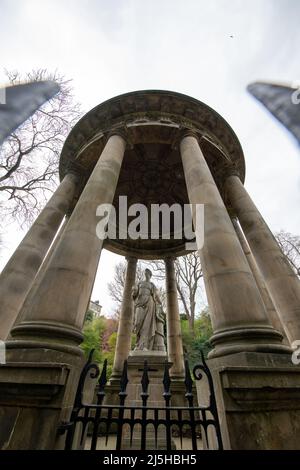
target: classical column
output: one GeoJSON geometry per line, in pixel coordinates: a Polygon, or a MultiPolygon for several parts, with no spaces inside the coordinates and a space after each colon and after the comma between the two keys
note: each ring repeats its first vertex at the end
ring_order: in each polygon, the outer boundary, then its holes
{"type": "Polygon", "coordinates": [[[120,378],[123,369],[124,361],[127,360],[131,347],[131,341],[133,325],[133,308],[132,291],[135,281],[136,274],[137,258],[133,257],[127,257],[127,264],[125,282],[122,302],[120,315],[118,329],[117,338],[114,361],[112,375],[112,379],[120,378]]]}
{"type": "Polygon", "coordinates": [[[263,278],[252,253],[245,237],[239,225],[238,221],[236,217],[232,217],[231,219],[237,235],[255,280],[265,306],[268,317],[270,319],[271,323],[276,330],[280,331],[287,343],[286,335],[283,326],[270,296],[263,278]]]}
{"type": "Polygon", "coordinates": [[[1,300],[0,309],[0,338],[5,340],[11,328],[15,321],[21,307],[53,239],[66,212],[70,207],[75,193],[77,178],[75,174],[68,173],[62,181],[19,245],[1,273],[0,278],[0,296],[1,300]]]}
{"type": "Polygon", "coordinates": [[[35,297],[35,294],[39,285],[48,266],[52,256],[56,248],[62,237],[64,231],[68,222],[69,218],[66,218],[59,230],[45,257],[44,260],[37,273],[30,289],[26,297],[17,317],[15,321],[14,326],[20,322],[25,315],[26,317],[26,312],[30,309],[35,297]]]}
{"type": "Polygon", "coordinates": [[[170,361],[173,364],[170,370],[170,374],[173,379],[182,379],[184,376],[184,362],[181,330],[179,310],[177,289],[174,262],[174,258],[169,257],[165,259],[166,287],[167,313],[167,339],[168,357],[170,361]]]}
{"type": "Polygon", "coordinates": [[[209,357],[215,357],[242,351],[286,352],[288,348],[281,344],[283,336],[272,327],[267,317],[264,305],[252,274],[220,194],[198,143],[197,138],[192,135],[186,135],[181,140],[180,147],[189,200],[193,205],[193,215],[195,219],[195,204],[204,204],[204,245],[199,251],[209,302],[214,333],[210,343],[215,347],[209,357]]]}
{"type": "Polygon", "coordinates": [[[36,291],[35,296],[30,309],[27,310],[20,324],[16,325],[11,332],[13,337],[30,337],[55,341],[58,337],[61,343],[76,345],[82,341],[82,336],[81,332],[96,272],[103,243],[103,240],[98,238],[96,231],[97,220],[96,211],[100,204],[111,204],[113,200],[126,145],[125,140],[120,135],[114,134],[109,138],[99,159],[73,211],[67,226],[36,291]]]}
{"type": "Polygon", "coordinates": [[[294,272],[289,262],[281,250],[275,238],[255,205],[244,187],[240,179],[237,175],[230,175],[226,180],[225,187],[227,196],[239,220],[256,261],[259,267],[280,318],[290,342],[300,339],[300,282],[297,276],[294,272]]]}
{"type": "Polygon", "coordinates": [[[84,362],[83,351],[77,346],[82,340],[82,328],[103,243],[96,233],[96,227],[99,221],[96,210],[100,204],[112,204],[126,145],[125,140],[115,132],[108,140],[75,207],[64,231],[45,268],[30,305],[21,317],[21,321],[12,328],[10,340],[6,342],[7,360],[7,367],[0,368],[0,397],[1,419],[5,426],[0,426],[0,448],[13,449],[19,448],[21,443],[23,449],[60,449],[64,447],[65,437],[56,432],[60,423],[69,421],[74,401],[79,378],[84,362]]]}

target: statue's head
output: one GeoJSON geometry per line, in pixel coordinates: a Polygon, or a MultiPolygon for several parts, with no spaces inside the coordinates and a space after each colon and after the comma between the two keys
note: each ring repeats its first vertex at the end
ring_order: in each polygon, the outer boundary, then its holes
{"type": "Polygon", "coordinates": [[[150,280],[152,276],[152,273],[150,269],[146,268],[145,271],[145,277],[147,281],[151,281],[150,280]]]}

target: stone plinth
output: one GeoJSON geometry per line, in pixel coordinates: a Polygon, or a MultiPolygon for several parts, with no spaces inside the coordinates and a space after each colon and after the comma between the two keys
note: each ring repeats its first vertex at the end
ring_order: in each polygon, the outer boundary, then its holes
{"type": "Polygon", "coordinates": [[[148,389],[149,398],[148,399],[147,406],[164,406],[163,391],[164,393],[163,384],[163,379],[165,363],[168,361],[166,352],[158,351],[131,351],[128,358],[128,376],[129,382],[127,388],[128,395],[126,401],[127,404],[140,406],[142,404],[140,395],[142,391],[141,384],[142,375],[143,375],[144,362],[147,361],[148,365],[148,374],[150,383],[148,389]]]}
{"type": "Polygon", "coordinates": [[[79,376],[84,363],[83,355],[75,355],[73,349],[62,351],[39,347],[11,349],[12,341],[7,346],[7,363],[0,367],[0,449],[5,450],[37,450],[64,449],[65,434],[60,436],[57,431],[60,423],[69,421],[73,405],[79,376]]]}
{"type": "MultiPolygon", "coordinates": [[[[165,407],[165,402],[163,395],[163,380],[165,363],[168,361],[166,352],[158,351],[131,351],[128,360],[128,380],[126,406],[142,406],[141,394],[142,390],[141,382],[144,366],[144,362],[147,361],[149,382],[148,391],[149,397],[147,403],[147,407],[165,407]]],[[[132,446],[130,446],[130,434],[129,429],[124,428],[122,446],[123,449],[141,449],[141,435],[140,428],[135,426],[132,442],[132,446]]],[[[158,449],[166,449],[166,439],[164,426],[160,426],[158,431],[157,446],[158,449]]],[[[153,427],[147,426],[147,449],[155,449],[155,436],[153,427]]],[[[136,411],[135,417],[141,416],[141,412],[136,411]]],[[[147,416],[148,418],[152,417],[152,413],[148,411],[147,416]]],[[[166,418],[163,412],[162,414],[162,419],[166,418]]],[[[168,363],[170,367],[172,363],[168,363]]]]}
{"type": "MultiPolygon", "coordinates": [[[[263,353],[247,352],[227,356],[222,358],[211,359],[207,361],[213,377],[224,448],[236,450],[269,450],[278,449],[282,450],[295,449],[300,449],[300,367],[292,364],[290,355],[263,353]]],[[[204,379],[196,382],[198,395],[200,403],[206,402],[208,390],[204,379]]],[[[210,443],[210,448],[215,448],[212,439],[210,443]]]]}

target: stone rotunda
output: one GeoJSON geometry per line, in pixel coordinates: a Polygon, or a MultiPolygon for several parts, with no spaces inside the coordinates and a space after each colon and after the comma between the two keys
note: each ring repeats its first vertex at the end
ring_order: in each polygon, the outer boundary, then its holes
{"type": "MultiPolygon", "coordinates": [[[[148,90],[129,93],[111,99],[94,108],[81,119],[69,134],[62,151],[59,170],[61,183],[24,238],[1,274],[1,339],[6,340],[7,364],[0,369],[0,398],[2,411],[0,439],[3,448],[59,448],[63,445],[56,432],[58,423],[69,419],[83,359],[80,347],[83,324],[93,286],[102,247],[127,257],[127,269],[112,378],[116,380],[120,377],[124,360],[129,357],[132,331],[132,291],[138,259],[163,259],[165,263],[167,310],[167,352],[173,379],[181,381],[183,376],[183,356],[174,265],[174,258],[186,254],[186,239],[175,237],[171,226],[169,239],[161,239],[121,237],[102,241],[96,236],[97,207],[102,204],[113,204],[119,217],[119,198],[126,195],[128,205],[143,204],[149,209],[154,204],[204,205],[204,245],[199,251],[213,327],[212,346],[209,363],[213,376],[225,448],[275,448],[300,447],[300,401],[299,368],[292,363],[290,344],[300,338],[300,286],[299,281],[244,186],[245,162],[241,146],[233,130],[221,116],[202,102],[176,92],[148,90]],[[256,431],[262,437],[258,443],[253,437],[256,431]],[[277,430],[281,419],[286,423],[277,430]]],[[[118,233],[125,230],[117,224],[118,233]]]]}

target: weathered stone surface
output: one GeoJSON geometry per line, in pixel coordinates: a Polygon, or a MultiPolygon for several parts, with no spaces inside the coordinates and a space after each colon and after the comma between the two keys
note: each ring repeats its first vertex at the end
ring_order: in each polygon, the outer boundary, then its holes
{"type": "MultiPolygon", "coordinates": [[[[292,364],[290,355],[254,353],[247,352],[231,355],[221,358],[209,359],[208,364],[212,373],[214,384],[224,447],[225,449],[242,450],[276,450],[300,449],[300,367],[292,364]]],[[[205,397],[207,389],[202,381],[197,381],[196,384],[199,397],[205,397]]]]}
{"type": "Polygon", "coordinates": [[[60,422],[69,420],[74,401],[79,375],[84,363],[83,355],[76,353],[71,347],[69,350],[62,345],[60,350],[51,349],[36,342],[30,350],[25,342],[17,344],[13,342],[7,342],[7,365],[0,367],[0,437],[1,449],[5,450],[28,449],[51,449],[64,447],[64,438],[56,433],[60,422]]]}

